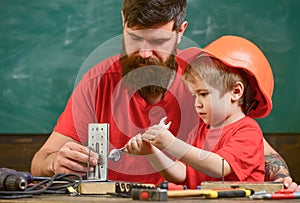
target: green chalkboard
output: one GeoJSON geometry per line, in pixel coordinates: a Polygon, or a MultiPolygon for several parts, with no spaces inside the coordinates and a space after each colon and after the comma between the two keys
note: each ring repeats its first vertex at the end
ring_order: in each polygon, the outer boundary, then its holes
{"type": "MultiPolygon", "coordinates": [[[[113,40],[118,39],[122,31],[121,12],[122,0],[52,0],[48,1],[36,0],[0,0],[0,133],[50,133],[58,117],[63,110],[83,64],[87,69],[93,64],[86,64],[85,61],[96,48],[113,40]]],[[[300,93],[299,89],[300,63],[300,25],[300,0],[253,0],[249,1],[241,0],[188,0],[187,18],[189,25],[185,35],[188,40],[200,46],[204,46],[218,37],[228,34],[244,36],[258,45],[267,56],[273,69],[275,80],[275,88],[273,98],[274,109],[267,118],[258,120],[265,133],[300,133],[300,93]]],[[[117,45],[112,52],[106,51],[107,55],[118,51],[117,45]]]]}

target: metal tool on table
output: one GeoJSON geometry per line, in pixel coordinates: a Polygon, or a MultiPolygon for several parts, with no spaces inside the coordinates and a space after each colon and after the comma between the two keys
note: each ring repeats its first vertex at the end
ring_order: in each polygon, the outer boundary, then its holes
{"type": "Polygon", "coordinates": [[[222,188],[224,189],[218,188],[220,189],[198,189],[178,190],[169,190],[168,193],[168,197],[174,197],[172,198],[179,197],[201,197],[210,199],[221,198],[229,198],[244,197],[248,197],[253,194],[254,194],[254,191],[249,189],[241,188],[222,188]]]}
{"type": "MultiPolygon", "coordinates": [[[[108,162],[107,157],[108,152],[109,134],[109,124],[103,123],[90,123],[88,127],[88,141],[89,155],[88,160],[90,160],[90,152],[93,151],[98,154],[98,164],[94,167],[94,171],[93,172],[87,171],[87,179],[90,180],[94,180],[107,181],[107,167],[108,169],[107,162],[108,162]]],[[[88,168],[89,169],[90,168],[89,161],[87,162],[88,168]]]]}
{"type": "Polygon", "coordinates": [[[0,168],[0,191],[21,191],[26,189],[28,184],[32,182],[33,180],[33,176],[28,172],[17,172],[16,170],[7,168],[0,168]]]}
{"type": "Polygon", "coordinates": [[[256,200],[269,199],[300,199],[300,192],[296,192],[292,190],[288,189],[283,189],[276,192],[270,193],[264,192],[266,191],[257,192],[251,196],[250,195],[250,199],[256,200]]]}
{"type": "MultiPolygon", "coordinates": [[[[121,159],[123,152],[124,154],[125,145],[124,147],[117,149],[115,149],[111,150],[108,156],[108,158],[115,162],[117,162],[121,159]]],[[[159,125],[165,128],[165,129],[169,129],[170,125],[171,125],[171,121],[166,124],[165,123],[165,122],[167,118],[168,117],[163,117],[160,121],[158,125],[159,125]]]]}

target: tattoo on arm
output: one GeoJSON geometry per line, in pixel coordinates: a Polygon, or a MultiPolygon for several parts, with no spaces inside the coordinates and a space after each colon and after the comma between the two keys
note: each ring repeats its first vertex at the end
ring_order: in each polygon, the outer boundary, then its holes
{"type": "Polygon", "coordinates": [[[282,157],[278,154],[274,153],[270,153],[270,154],[264,156],[265,160],[265,170],[266,168],[265,179],[267,181],[274,181],[279,178],[283,178],[289,176],[290,176],[289,170],[287,165],[282,157]]]}

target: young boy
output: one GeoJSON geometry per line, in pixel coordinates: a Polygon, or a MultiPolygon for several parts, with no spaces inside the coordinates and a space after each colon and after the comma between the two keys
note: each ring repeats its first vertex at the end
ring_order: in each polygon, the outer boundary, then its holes
{"type": "Polygon", "coordinates": [[[265,165],[264,159],[263,134],[259,126],[252,117],[264,117],[270,113],[272,106],[271,98],[273,90],[273,77],[270,65],[262,53],[254,44],[243,38],[232,36],[225,36],[218,39],[202,50],[201,54],[194,58],[185,71],[183,78],[195,100],[195,108],[202,121],[189,135],[189,140],[185,142],[173,136],[170,131],[158,125],[152,126],[142,135],[138,135],[127,143],[126,148],[128,153],[146,156],[151,163],[168,181],[187,185],[190,188],[195,188],[204,181],[218,181],[223,177],[227,181],[264,181],[265,165]],[[163,151],[181,161],[174,161],[166,156],[163,151]]]}

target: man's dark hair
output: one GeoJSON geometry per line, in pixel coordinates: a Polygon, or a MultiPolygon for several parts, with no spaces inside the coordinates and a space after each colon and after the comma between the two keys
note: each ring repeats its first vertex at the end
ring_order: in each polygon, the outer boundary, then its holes
{"type": "Polygon", "coordinates": [[[173,20],[175,21],[173,29],[174,30],[178,31],[185,18],[186,12],[186,0],[124,0],[122,11],[124,16],[124,20],[128,27],[139,26],[143,28],[150,28],[157,25],[163,25],[173,20]]]}

